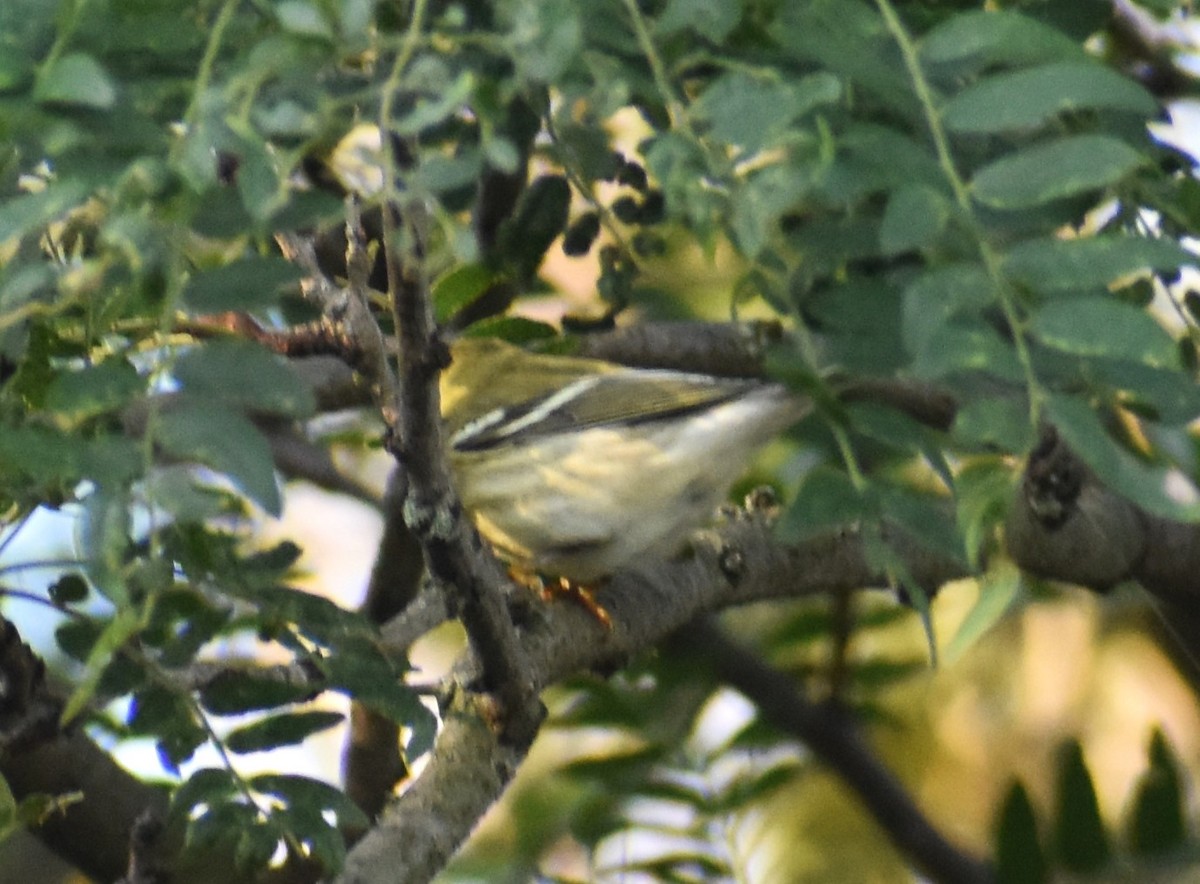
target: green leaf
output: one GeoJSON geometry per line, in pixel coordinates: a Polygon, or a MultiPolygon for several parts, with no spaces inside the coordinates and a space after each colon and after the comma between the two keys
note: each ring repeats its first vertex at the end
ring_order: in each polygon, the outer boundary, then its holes
{"type": "Polygon", "coordinates": [[[621,166],[621,156],[613,151],[611,142],[603,130],[566,121],[558,126],[556,133],[555,152],[564,164],[578,169],[586,181],[612,180],[618,173],[621,166]]]}
{"type": "Polygon", "coordinates": [[[950,206],[941,193],[927,186],[917,184],[902,187],[894,192],[887,203],[880,230],[880,247],[884,254],[895,255],[908,251],[924,249],[932,245],[943,230],[950,216],[950,206]]]}
{"type": "Polygon", "coordinates": [[[89,589],[87,582],[80,574],[70,573],[59,578],[46,589],[51,600],[58,605],[78,604],[86,599],[89,589]]]}
{"type": "MultiPolygon", "coordinates": [[[[285,543],[274,549],[244,561],[239,569],[244,575],[239,586],[229,589],[241,597],[256,603],[265,619],[291,625],[308,639],[329,651],[331,655],[346,653],[350,655],[369,654],[374,659],[387,660],[377,648],[377,633],[374,625],[358,613],[344,609],[328,599],[316,594],[280,585],[283,575],[279,574],[280,565],[293,562],[294,544],[285,543]],[[264,579],[260,578],[251,583],[256,571],[262,571],[264,579]]],[[[400,670],[389,669],[392,682],[400,670]]]]}
{"type": "Polygon", "coordinates": [[[345,719],[341,713],[325,711],[304,711],[269,716],[238,728],[227,735],[224,741],[228,748],[237,753],[244,754],[302,743],[308,737],[341,723],[345,719]]]}
{"type": "Polygon", "coordinates": [[[876,95],[895,113],[907,115],[918,113],[919,105],[904,75],[900,60],[884,22],[874,9],[858,0],[818,0],[814,2],[783,4],[770,32],[787,54],[802,61],[813,62],[840,77],[857,83],[876,95]]]}
{"type": "Polygon", "coordinates": [[[662,760],[665,750],[661,745],[650,744],[626,750],[618,750],[602,754],[581,756],[563,765],[562,772],[567,776],[606,784],[606,788],[621,791],[630,791],[643,785],[647,777],[647,771],[662,760]]]}
{"type": "Polygon", "coordinates": [[[125,489],[100,486],[86,498],[80,529],[81,541],[87,560],[86,568],[88,576],[99,591],[117,606],[129,604],[129,590],[126,584],[125,558],[130,546],[131,517],[128,495],[125,489]]]}
{"type": "Polygon", "coordinates": [[[334,871],[341,869],[344,862],[346,851],[346,841],[343,833],[329,823],[320,812],[308,807],[292,805],[274,811],[273,820],[304,844],[311,853],[312,858],[327,870],[334,871]]]}
{"type": "Polygon", "coordinates": [[[742,15],[742,0],[670,0],[656,23],[655,32],[661,36],[667,36],[688,28],[715,44],[720,44],[737,25],[742,15]]]}
{"type": "Polygon", "coordinates": [[[274,796],[292,806],[308,808],[317,811],[330,811],[336,815],[340,826],[352,828],[367,827],[371,823],[359,808],[343,792],[324,782],[305,776],[267,773],[249,779],[249,786],[257,792],[274,796]]]}
{"type": "Polygon", "coordinates": [[[194,469],[188,466],[174,465],[155,470],[147,479],[146,490],[148,500],[174,517],[176,521],[198,523],[228,513],[230,494],[214,488],[204,482],[194,469]]]}
{"type": "Polygon", "coordinates": [[[993,207],[1004,209],[1027,208],[1095,190],[1117,182],[1146,161],[1143,155],[1118,139],[1099,135],[1076,135],[1027,148],[1001,158],[978,171],[970,184],[976,200],[993,207]]]}
{"type": "Polygon", "coordinates": [[[844,471],[818,465],[806,476],[795,497],[776,527],[783,539],[793,541],[811,537],[823,531],[874,515],[873,508],[863,499],[844,471]]]}
{"type": "MultiPolygon", "coordinates": [[[[240,159],[236,181],[236,187],[244,208],[250,217],[261,222],[269,218],[288,202],[288,192],[273,148],[257,133],[247,127],[236,141],[236,151],[240,159]]],[[[260,260],[284,260],[280,258],[265,258],[260,260]]],[[[226,309],[249,309],[245,307],[232,307],[226,309]]]]}
{"type": "Polygon", "coordinates": [[[67,700],[60,716],[60,725],[65,727],[72,723],[90,704],[102,677],[115,656],[140,629],[140,613],[131,607],[118,612],[114,618],[108,622],[88,654],[84,674],[67,700]]]}
{"type": "Polygon", "coordinates": [[[891,525],[900,527],[904,533],[927,548],[933,550],[950,559],[965,561],[962,540],[954,525],[945,499],[936,495],[928,494],[900,485],[877,481],[871,485],[872,497],[877,500],[880,514],[891,525]]]}
{"type": "Polygon", "coordinates": [[[234,869],[247,872],[264,868],[279,849],[282,832],[276,822],[274,814],[265,821],[256,818],[248,824],[238,825],[224,825],[226,832],[235,839],[234,854],[234,869]]]}
{"type": "Polygon", "coordinates": [[[475,75],[469,71],[463,71],[457,75],[453,81],[444,85],[441,92],[429,98],[418,97],[409,111],[393,121],[392,128],[396,134],[406,137],[415,137],[424,130],[441,123],[461,111],[464,104],[468,102],[475,85],[475,75]]]}
{"type": "Polygon", "coordinates": [[[454,156],[435,155],[424,159],[414,174],[414,180],[422,187],[436,194],[449,194],[472,185],[479,179],[484,167],[483,155],[480,150],[470,148],[462,150],[454,156]]]}
{"type": "Polygon", "coordinates": [[[1057,29],[1082,44],[1105,25],[1112,17],[1112,8],[1110,0],[1075,0],[1070,3],[1044,2],[1029,5],[1028,12],[1047,24],[1057,29]]]}
{"type": "Polygon", "coordinates": [[[127,724],[129,735],[155,737],[160,762],[169,770],[178,774],[179,765],[192,757],[198,747],[204,744],[208,738],[208,733],[195,719],[187,696],[161,686],[147,685],[135,693],[132,699],[127,724]]]}
{"type": "Polygon", "coordinates": [[[841,95],[841,85],[836,77],[828,73],[813,74],[795,81],[758,78],[739,70],[721,75],[701,95],[693,107],[698,117],[709,121],[711,138],[742,148],[748,155],[772,144],[791,127],[793,121],[816,107],[837,101],[841,95]]]}
{"type": "MultiPolygon", "coordinates": [[[[34,300],[50,295],[56,274],[48,267],[43,265],[23,266],[11,265],[11,273],[0,272],[0,321],[4,321],[6,312],[20,307],[34,300]]],[[[9,201],[0,207],[0,216],[4,215],[6,208],[14,201],[9,201]]]]}
{"type": "Polygon", "coordinates": [[[177,360],[173,373],[187,392],[242,407],[254,413],[306,418],[314,412],[315,404],[312,393],[283,358],[253,342],[231,339],[218,339],[190,348],[177,360]]]}
{"type": "Polygon", "coordinates": [[[22,825],[29,828],[41,826],[53,818],[61,818],[72,806],[84,801],[84,794],[78,791],[52,795],[39,793],[25,796],[20,802],[17,811],[17,821],[22,825]]]}
{"type": "Polygon", "coordinates": [[[922,184],[935,188],[944,188],[945,180],[935,155],[921,142],[905,130],[873,123],[857,123],[849,126],[837,139],[838,161],[832,164],[826,174],[831,198],[841,200],[859,198],[877,190],[897,188],[914,184],[922,184]]]}
{"type": "Polygon", "coordinates": [[[1098,415],[1085,401],[1061,395],[1052,395],[1047,402],[1048,415],[1073,451],[1087,463],[1107,486],[1148,511],[1178,521],[1200,521],[1200,503],[1181,503],[1167,492],[1169,472],[1165,467],[1147,465],[1118,445],[1108,434],[1098,415]]]}
{"type": "Polygon", "coordinates": [[[499,316],[486,319],[471,325],[465,334],[472,337],[497,338],[516,344],[525,344],[551,340],[561,337],[553,326],[546,323],[520,316],[499,316]]]}
{"type": "Polygon", "coordinates": [[[238,715],[277,707],[309,699],[315,690],[309,683],[294,684],[286,681],[260,676],[251,671],[242,672],[230,669],[205,684],[199,691],[200,700],[206,710],[217,715],[238,715]]]}
{"type": "Polygon", "coordinates": [[[791,210],[804,195],[812,182],[811,178],[796,168],[779,164],[774,164],[752,171],[733,191],[731,202],[732,216],[731,221],[737,245],[742,253],[751,259],[758,256],[778,229],[778,222],[785,212],[791,210]]]}
{"type": "Polygon", "coordinates": [[[981,553],[989,537],[1004,520],[1016,479],[1012,466],[1002,457],[982,457],[968,463],[954,478],[954,488],[958,526],[972,567],[978,567],[981,553]]]}
{"type": "Polygon", "coordinates": [[[69,657],[79,662],[84,662],[102,631],[101,625],[97,621],[78,619],[68,619],[61,622],[55,629],[55,639],[59,648],[69,657]]]}
{"type": "Polygon", "coordinates": [[[1005,560],[993,564],[980,580],[978,598],[943,651],[943,659],[948,664],[953,664],[1001,619],[1010,609],[1019,596],[1022,580],[1020,570],[1010,561],[1005,560]]]}
{"type": "Polygon", "coordinates": [[[919,451],[924,447],[928,437],[926,428],[907,414],[895,408],[869,401],[852,401],[845,404],[844,411],[848,424],[856,433],[893,449],[908,453],[919,451]]]}
{"type": "Polygon", "coordinates": [[[978,313],[993,304],[993,285],[983,265],[971,263],[956,263],[933,268],[918,275],[910,282],[903,293],[901,316],[903,342],[908,352],[914,356],[927,350],[934,335],[954,316],[978,313]]]}
{"type": "Polygon", "coordinates": [[[1133,236],[1106,235],[1074,239],[1038,239],[1015,246],[1003,260],[1003,270],[1010,278],[1035,290],[1046,292],[1069,290],[1089,291],[1106,285],[1122,276],[1145,270],[1170,270],[1197,262],[1197,257],[1174,241],[1133,236]]]}
{"type": "Polygon", "coordinates": [[[136,441],[114,429],[113,433],[105,433],[83,440],[84,444],[79,454],[79,471],[81,475],[100,485],[116,487],[126,486],[141,474],[144,460],[142,450],[136,441]]]}
{"type": "Polygon", "coordinates": [[[512,55],[523,77],[538,83],[555,83],[570,66],[578,61],[581,54],[584,28],[583,19],[586,10],[570,0],[542,0],[535,4],[515,4],[516,12],[509,37],[512,43],[512,55]]]}
{"type": "Polygon", "coordinates": [[[364,704],[397,724],[427,729],[432,719],[432,715],[413,690],[400,681],[399,673],[385,657],[372,645],[361,643],[356,647],[344,642],[335,653],[321,661],[331,687],[364,704]]]}
{"type": "Polygon", "coordinates": [[[477,263],[466,263],[455,267],[437,279],[432,288],[432,296],[437,319],[444,322],[484,294],[498,280],[495,271],[485,265],[477,263]]]}
{"type": "Polygon", "coordinates": [[[111,109],[116,102],[117,92],[116,85],[106,70],[92,56],[85,53],[70,53],[60,57],[48,68],[41,71],[34,89],[34,98],[38,103],[106,110],[111,109]]]}
{"type": "MultiPolygon", "coordinates": [[[[221,803],[215,803],[203,806],[195,816],[187,821],[185,846],[188,850],[199,851],[206,850],[218,844],[230,845],[239,841],[242,833],[265,829],[257,808],[249,804],[239,794],[221,803]]],[[[236,850],[242,849],[238,842],[236,850]]]]}
{"type": "Polygon", "coordinates": [[[56,375],[46,392],[45,406],[48,410],[65,415],[77,420],[113,410],[125,404],[144,389],[144,382],[126,358],[119,356],[75,371],[67,371],[56,375]]]}
{"type": "Polygon", "coordinates": [[[981,321],[947,323],[935,329],[922,350],[914,354],[912,369],[917,376],[931,380],[968,372],[982,372],[1005,380],[1021,383],[1024,378],[1024,372],[1012,347],[993,327],[981,321]]]}
{"type": "MultiPolygon", "coordinates": [[[[4,200],[0,205],[0,243],[21,235],[42,226],[74,208],[86,198],[90,189],[85,183],[79,180],[70,179],[50,181],[44,189],[4,200]]],[[[9,309],[17,304],[5,302],[2,306],[9,309]]]]}
{"type": "Polygon", "coordinates": [[[1068,870],[1079,872],[1096,872],[1108,862],[1111,852],[1101,815],[1093,781],[1084,759],[1082,749],[1077,741],[1071,740],[1061,750],[1058,768],[1058,785],[1054,839],[1055,854],[1060,864],[1068,870]]]}
{"type": "Polygon", "coordinates": [[[197,313],[214,313],[226,311],[249,311],[275,305],[278,301],[279,289],[302,278],[303,272],[294,264],[280,257],[245,257],[213,270],[194,274],[183,290],[183,301],[188,308],[197,313]]]}
{"type": "Polygon", "coordinates": [[[299,36],[326,40],[330,40],[334,37],[330,25],[318,7],[304,0],[284,0],[273,7],[276,17],[282,29],[299,36]]]}
{"type": "Polygon", "coordinates": [[[1026,451],[1031,447],[1033,440],[1028,404],[1022,399],[1014,397],[980,397],[967,400],[956,413],[953,429],[954,438],[971,446],[982,446],[986,448],[1015,454],[1026,451]]]}
{"type": "Polygon", "coordinates": [[[234,411],[213,403],[183,399],[160,415],[156,428],[156,440],[170,453],[180,458],[204,464],[225,475],[243,492],[272,515],[279,516],[282,502],[274,470],[274,463],[268,442],[251,422],[234,411]]]}
{"type": "Polygon", "coordinates": [[[867,277],[855,277],[842,284],[829,286],[809,296],[804,305],[809,315],[821,323],[830,363],[836,363],[851,372],[886,374],[898,369],[902,359],[902,349],[900,340],[902,299],[898,290],[879,280],[867,277]]]}
{"type": "Polygon", "coordinates": [[[34,74],[34,64],[25,48],[11,44],[0,46],[0,94],[24,89],[34,74]]]}
{"type": "Polygon", "coordinates": [[[1200,387],[1182,380],[1178,371],[1155,368],[1141,363],[1100,358],[1087,360],[1086,368],[1088,375],[1097,381],[1125,394],[1125,399],[1130,405],[1152,413],[1158,422],[1169,425],[1181,425],[1189,423],[1200,414],[1200,387]]]}
{"type": "Polygon", "coordinates": [[[1133,853],[1142,856],[1166,853],[1182,846],[1188,837],[1185,816],[1185,797],[1179,764],[1160,729],[1156,728],[1152,736],[1148,752],[1149,768],[1139,777],[1129,825],[1129,841],[1133,853]]]}
{"type": "MultiPolygon", "coordinates": [[[[707,800],[705,809],[714,814],[731,814],[764,800],[784,786],[795,783],[806,771],[806,764],[799,759],[779,759],[764,770],[746,774],[736,779],[713,799],[707,800]]],[[[925,665],[920,663],[921,670],[925,670],[925,665]]]]}
{"type": "Polygon", "coordinates": [[[1067,57],[1085,58],[1085,54],[1079,45],[1058,31],[1014,11],[993,9],[986,11],[968,11],[948,17],[923,37],[920,47],[921,60],[928,65],[952,65],[961,70],[965,68],[975,69],[1001,65],[1014,66],[1067,57]]]}
{"type": "Polygon", "coordinates": [[[1032,317],[1031,330],[1042,343],[1063,351],[1084,356],[1095,356],[1139,362],[1157,368],[1179,368],[1178,347],[1165,329],[1145,310],[1115,299],[1099,296],[1083,296],[1052,300],[1042,305],[1032,317]]]}
{"type": "Polygon", "coordinates": [[[1137,83],[1105,65],[1095,61],[1057,61],[1038,67],[1003,73],[983,79],[965,89],[943,107],[943,120],[950,129],[967,133],[998,133],[1012,130],[1034,128],[1061,112],[1091,109],[1123,111],[1153,118],[1160,106],[1151,95],[1137,83]]]}
{"type": "Polygon", "coordinates": [[[996,833],[996,876],[999,884],[1044,884],[1048,879],[1047,862],[1039,839],[1034,809],[1026,791],[1020,783],[1016,781],[1010,789],[1002,807],[996,833]]]}
{"type": "Polygon", "coordinates": [[[171,801],[170,816],[175,819],[186,819],[192,809],[200,805],[216,806],[227,803],[228,799],[238,793],[238,778],[232,771],[222,768],[202,768],[193,772],[183,784],[175,791],[171,801]]]}
{"type": "Polygon", "coordinates": [[[877,521],[873,524],[868,522],[862,525],[861,535],[868,567],[886,575],[889,583],[902,589],[909,603],[917,615],[926,639],[930,664],[935,669],[938,665],[938,644],[932,613],[930,593],[935,587],[926,586],[914,578],[904,558],[883,534],[881,522],[877,521]]]}
{"type": "Polygon", "coordinates": [[[56,482],[77,478],[83,440],[75,436],[69,436],[47,428],[32,426],[4,427],[0,435],[0,474],[6,473],[27,476],[35,482],[56,482]]]}

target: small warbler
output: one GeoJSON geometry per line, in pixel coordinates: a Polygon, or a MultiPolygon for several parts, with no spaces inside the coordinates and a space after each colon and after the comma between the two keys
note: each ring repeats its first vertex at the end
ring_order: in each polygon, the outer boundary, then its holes
{"type": "Polygon", "coordinates": [[[678,551],[689,532],[707,520],[759,447],[810,410],[808,404],[779,384],[665,370],[635,369],[596,359],[535,354],[495,339],[463,338],[452,345],[452,361],[441,380],[442,409],[448,432],[451,465],[462,500],[483,536],[514,566],[584,584],[593,583],[642,556],[666,556],[678,551]]]}

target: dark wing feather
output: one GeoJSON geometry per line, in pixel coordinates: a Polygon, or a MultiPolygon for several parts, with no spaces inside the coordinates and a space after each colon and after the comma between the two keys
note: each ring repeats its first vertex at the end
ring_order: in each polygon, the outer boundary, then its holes
{"type": "Polygon", "coordinates": [[[503,444],[512,444],[538,436],[607,426],[634,425],[702,411],[740,396],[762,385],[755,381],[721,378],[667,371],[629,370],[588,377],[571,386],[486,415],[464,428],[454,439],[454,447],[460,451],[481,449],[503,444]]]}

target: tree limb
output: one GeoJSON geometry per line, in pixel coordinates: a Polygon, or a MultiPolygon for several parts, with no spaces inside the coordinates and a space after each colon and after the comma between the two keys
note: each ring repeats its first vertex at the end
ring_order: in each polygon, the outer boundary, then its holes
{"type": "Polygon", "coordinates": [[[385,418],[395,408],[389,423],[392,449],[406,484],[405,521],[421,543],[430,576],[457,591],[461,602],[461,619],[482,665],[483,688],[499,697],[504,710],[498,720],[508,741],[522,746],[531,742],[544,715],[525,657],[502,597],[503,576],[495,557],[485,551],[456,494],[447,461],[437,379],[449,356],[438,337],[423,266],[424,233],[418,219],[422,211],[414,201],[409,201],[406,228],[402,230],[394,208],[385,206],[384,225],[390,298],[399,345],[400,381],[394,404],[383,402],[385,418]],[[401,260],[399,243],[402,237],[409,243],[409,261],[401,260]]]}
{"type": "Polygon", "coordinates": [[[710,667],[717,677],[753,701],[767,721],[804,743],[851,788],[866,809],[909,861],[931,880],[948,884],[986,884],[995,880],[992,870],[984,863],[952,846],[933,826],[906,789],[872,752],[851,714],[833,703],[817,704],[810,701],[797,689],[794,679],[770,665],[759,656],[735,642],[713,622],[702,618],[687,627],[672,643],[684,653],[696,658],[698,665],[710,667]]]}
{"type": "MultiPolygon", "coordinates": [[[[611,672],[705,612],[749,601],[820,594],[837,590],[886,585],[886,576],[871,568],[863,543],[856,531],[839,532],[788,547],[774,539],[765,512],[746,511],[695,537],[691,553],[672,561],[648,563],[617,574],[597,595],[612,620],[612,629],[603,629],[583,607],[566,603],[518,607],[519,637],[537,691],[581,671],[611,672]]],[[[507,785],[526,750],[501,739],[473,716],[492,721],[499,711],[482,696],[460,687],[451,691],[454,698],[434,752],[423,772],[384,815],[383,820],[349,854],[342,882],[425,881],[441,869],[507,785]]],[[[914,578],[931,587],[963,574],[962,565],[929,554],[901,537],[892,539],[914,578]]],[[[405,648],[411,640],[412,607],[384,628],[385,644],[392,637],[405,648]]],[[[480,661],[469,651],[454,667],[457,685],[471,684],[480,676],[480,661]]],[[[444,613],[432,599],[426,604],[435,613],[444,613]]]]}
{"type": "MultiPolygon", "coordinates": [[[[399,728],[394,722],[355,700],[351,707],[349,735],[343,755],[343,776],[346,794],[373,820],[381,812],[397,783],[409,774],[399,748],[399,728]]],[[[403,483],[397,470],[389,480],[383,508],[384,526],[361,611],[374,623],[381,624],[406,610],[418,593],[424,571],[421,547],[403,520],[403,483]]]]}

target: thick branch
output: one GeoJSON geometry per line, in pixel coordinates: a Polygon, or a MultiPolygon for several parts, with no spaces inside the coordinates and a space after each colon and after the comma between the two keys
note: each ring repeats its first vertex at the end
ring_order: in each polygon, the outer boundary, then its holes
{"type": "MultiPolygon", "coordinates": [[[[530,664],[532,681],[539,690],[579,671],[612,671],[706,611],[757,600],[803,596],[886,584],[886,577],[870,568],[860,536],[846,531],[787,547],[774,539],[765,514],[751,511],[697,536],[691,554],[674,561],[653,563],[617,574],[597,595],[612,619],[612,629],[605,629],[581,606],[567,603],[526,605],[518,637],[530,664]]],[[[470,717],[496,715],[484,697],[461,692],[427,768],[386,814],[383,823],[350,852],[345,880],[361,884],[394,880],[424,881],[441,869],[489,806],[499,797],[525,750],[505,742],[470,717]]],[[[892,538],[910,573],[925,586],[935,586],[962,574],[962,565],[932,556],[901,538],[892,538]]],[[[432,596],[426,603],[418,602],[384,629],[385,641],[393,637],[402,648],[410,642],[416,608],[429,610],[431,621],[447,612],[432,596]]],[[[460,683],[471,683],[479,675],[479,663],[469,653],[455,668],[460,683]]]]}
{"type": "Polygon", "coordinates": [[[698,321],[661,321],[638,323],[608,331],[583,334],[578,337],[577,355],[605,360],[633,367],[658,368],[711,374],[730,377],[763,377],[763,353],[768,345],[781,339],[783,332],[778,323],[714,323],[698,321]]]}
{"type": "Polygon", "coordinates": [[[531,742],[544,714],[523,652],[502,596],[503,577],[498,564],[483,548],[455,493],[445,453],[437,377],[447,358],[434,323],[427,282],[422,273],[423,235],[420,225],[411,219],[421,213],[415,202],[409,206],[408,228],[401,230],[394,210],[389,206],[384,213],[389,289],[399,344],[400,378],[395,420],[391,422],[393,450],[407,483],[406,522],[421,542],[429,572],[437,580],[458,590],[461,601],[461,619],[482,665],[483,687],[500,698],[504,707],[500,722],[508,740],[519,745],[531,742]],[[408,239],[410,261],[400,261],[402,236],[408,239]]]}
{"type": "Polygon", "coordinates": [[[419,778],[389,807],[377,825],[350,852],[340,881],[344,884],[381,884],[394,881],[419,882],[432,880],[470,833],[483,813],[504,790],[525,756],[527,748],[501,740],[494,724],[498,710],[490,706],[485,695],[460,691],[444,714],[444,726],[430,760],[419,778]]]}
{"type": "Polygon", "coordinates": [[[1026,466],[1018,491],[1011,505],[1006,528],[1006,542],[1014,561],[1037,576],[1069,582],[1104,591],[1125,580],[1135,580],[1158,599],[1181,606],[1200,607],[1200,525],[1177,522],[1147,512],[1105,486],[1077,455],[1067,447],[1052,427],[1046,427],[1026,466]]]}
{"type": "Polygon", "coordinates": [[[1145,511],[1103,485],[1093,472],[1064,444],[1053,427],[1046,427],[1030,457],[1009,511],[1004,537],[1011,556],[1024,570],[1044,578],[1077,584],[1101,592],[1129,579],[1137,582],[1160,603],[1160,612],[1167,638],[1164,646],[1193,683],[1200,686],[1200,562],[1200,525],[1173,521],[1145,511]]]}

